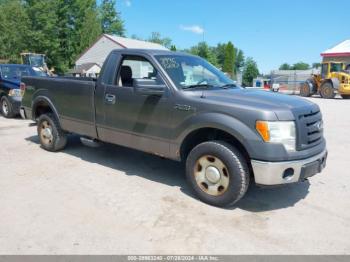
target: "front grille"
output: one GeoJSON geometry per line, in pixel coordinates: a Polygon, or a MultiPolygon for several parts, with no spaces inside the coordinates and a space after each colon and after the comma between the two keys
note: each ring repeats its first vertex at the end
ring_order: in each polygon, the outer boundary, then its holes
{"type": "Polygon", "coordinates": [[[299,121],[297,121],[298,131],[298,150],[301,150],[309,148],[314,146],[318,144],[322,141],[323,135],[323,126],[322,115],[320,111],[316,111],[316,112],[305,113],[299,115],[299,121]]]}

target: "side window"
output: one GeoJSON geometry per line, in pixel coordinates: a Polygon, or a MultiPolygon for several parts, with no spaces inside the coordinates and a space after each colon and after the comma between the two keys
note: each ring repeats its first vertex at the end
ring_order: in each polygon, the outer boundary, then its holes
{"type": "Polygon", "coordinates": [[[328,73],[328,64],[326,63],[321,65],[323,66],[322,67],[321,72],[322,78],[326,78],[326,77],[328,73]]]}
{"type": "Polygon", "coordinates": [[[154,80],[158,82],[161,81],[156,69],[148,60],[142,57],[136,56],[126,56],[123,60],[120,68],[119,73],[116,84],[119,86],[132,87],[135,79],[147,79],[154,80]]]}

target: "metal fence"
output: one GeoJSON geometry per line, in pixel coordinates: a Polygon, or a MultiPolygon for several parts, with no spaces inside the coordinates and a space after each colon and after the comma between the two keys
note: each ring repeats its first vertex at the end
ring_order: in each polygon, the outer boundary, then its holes
{"type": "Polygon", "coordinates": [[[308,79],[313,75],[311,74],[316,74],[320,72],[316,69],[312,69],[310,70],[276,70],[271,72],[271,86],[274,91],[278,91],[283,93],[294,94],[299,94],[300,92],[300,86],[308,79]]]}

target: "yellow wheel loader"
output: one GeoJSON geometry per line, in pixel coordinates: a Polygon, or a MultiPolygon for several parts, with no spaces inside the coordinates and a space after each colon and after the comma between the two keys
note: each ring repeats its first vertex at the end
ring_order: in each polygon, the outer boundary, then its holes
{"type": "Polygon", "coordinates": [[[350,66],[340,62],[323,62],[321,69],[321,74],[315,74],[309,79],[301,85],[300,90],[300,95],[305,97],[309,97],[315,94],[319,94],[323,98],[330,99],[335,98],[336,94],[340,94],[342,98],[346,99],[350,99],[350,66]]]}

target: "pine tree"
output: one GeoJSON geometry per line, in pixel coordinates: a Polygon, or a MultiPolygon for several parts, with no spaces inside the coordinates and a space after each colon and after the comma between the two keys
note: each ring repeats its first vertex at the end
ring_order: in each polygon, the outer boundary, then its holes
{"type": "Polygon", "coordinates": [[[233,77],[235,72],[235,49],[232,43],[233,42],[228,42],[226,46],[226,50],[225,55],[224,64],[223,68],[224,72],[228,73],[231,77],[233,77]]]}
{"type": "Polygon", "coordinates": [[[103,33],[112,34],[114,35],[125,36],[125,30],[124,23],[120,17],[120,12],[119,14],[116,10],[116,0],[102,0],[101,7],[100,5],[101,21],[102,29],[103,33]]]}

